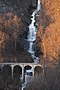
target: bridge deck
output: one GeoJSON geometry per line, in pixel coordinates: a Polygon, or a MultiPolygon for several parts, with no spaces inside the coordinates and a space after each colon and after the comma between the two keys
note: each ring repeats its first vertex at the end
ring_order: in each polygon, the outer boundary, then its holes
{"type": "Polygon", "coordinates": [[[20,63],[16,62],[18,63],[0,63],[0,65],[4,65],[2,66],[6,65],[17,66],[15,65],[24,66],[28,66],[26,65],[33,66],[41,66],[43,69],[43,65],[41,64],[29,63],[20,63]]]}

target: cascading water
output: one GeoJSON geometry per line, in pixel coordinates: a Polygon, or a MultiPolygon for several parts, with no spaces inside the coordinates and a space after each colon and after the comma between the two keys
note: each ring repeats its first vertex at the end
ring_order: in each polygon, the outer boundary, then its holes
{"type": "MultiPolygon", "coordinates": [[[[34,61],[34,63],[38,63],[38,57],[35,56],[35,52],[33,46],[34,42],[36,39],[36,33],[37,29],[35,25],[34,27],[35,20],[35,16],[37,13],[41,8],[40,4],[40,0],[38,0],[37,9],[32,13],[31,18],[31,24],[27,27],[29,27],[29,32],[28,37],[29,47],[28,52],[31,54],[34,61]]],[[[22,90],[25,88],[27,83],[25,82],[22,86],[22,90]]]]}
{"type": "Polygon", "coordinates": [[[35,25],[34,26],[35,20],[35,16],[37,13],[41,8],[40,4],[40,0],[38,0],[37,9],[32,13],[31,18],[31,24],[27,27],[29,27],[29,32],[28,37],[29,47],[28,51],[32,56],[33,59],[35,63],[38,63],[38,57],[35,56],[35,53],[33,45],[35,40],[36,40],[36,33],[37,29],[35,25]]]}

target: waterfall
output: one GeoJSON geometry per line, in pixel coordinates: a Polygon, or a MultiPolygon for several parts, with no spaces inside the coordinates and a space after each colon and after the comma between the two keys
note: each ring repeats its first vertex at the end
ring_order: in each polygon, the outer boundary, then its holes
{"type": "Polygon", "coordinates": [[[40,2],[41,4],[40,0],[38,0],[38,2],[37,11],[41,10],[41,5],[40,2]]]}
{"type": "Polygon", "coordinates": [[[35,20],[35,16],[40,9],[41,8],[40,4],[40,0],[38,0],[37,6],[36,10],[32,13],[31,18],[31,24],[28,26],[29,30],[28,38],[29,46],[28,52],[31,54],[34,61],[34,62],[38,61],[38,57],[35,56],[35,55],[34,46],[33,48],[34,44],[33,46],[35,39],[36,41],[36,33],[37,29],[35,25],[34,27],[35,20]]]}

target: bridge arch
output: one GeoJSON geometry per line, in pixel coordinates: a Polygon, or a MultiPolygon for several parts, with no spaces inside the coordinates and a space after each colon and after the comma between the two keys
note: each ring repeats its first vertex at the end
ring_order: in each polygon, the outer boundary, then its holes
{"type": "Polygon", "coordinates": [[[40,66],[38,65],[34,67],[34,76],[41,76],[39,75],[43,74],[43,68],[40,66]]]}
{"type": "Polygon", "coordinates": [[[19,65],[15,65],[13,68],[13,77],[18,77],[18,78],[22,77],[22,67],[19,65]]]}
{"type": "Polygon", "coordinates": [[[33,76],[32,67],[31,65],[25,65],[24,70],[24,77],[23,81],[25,82],[29,82],[28,81],[31,80],[32,76],[33,76]],[[29,79],[30,80],[28,80],[28,79],[29,79]]]}
{"type": "Polygon", "coordinates": [[[28,65],[25,65],[24,69],[24,73],[26,73],[26,70],[28,70],[32,69],[32,66],[28,65]]]}
{"type": "Polygon", "coordinates": [[[4,65],[2,68],[3,74],[7,76],[12,76],[12,72],[11,67],[10,65],[4,65]]]}

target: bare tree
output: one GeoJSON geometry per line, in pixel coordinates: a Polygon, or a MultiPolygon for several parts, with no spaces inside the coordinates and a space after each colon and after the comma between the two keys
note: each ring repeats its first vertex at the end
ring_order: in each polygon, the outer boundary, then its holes
{"type": "MultiPolygon", "coordinates": [[[[18,37],[20,31],[19,31],[20,30],[21,23],[20,23],[21,19],[20,18],[18,18],[18,16],[12,13],[12,12],[4,13],[4,14],[0,15],[0,19],[1,21],[0,21],[0,38],[1,38],[0,43],[3,43],[4,42],[4,39],[6,41],[6,38],[4,37],[9,36],[7,38],[9,42],[11,42],[11,45],[13,49],[13,40],[15,42],[14,46],[15,45],[15,51],[16,51],[16,41],[17,41],[17,37],[18,37]],[[9,37],[9,38],[8,38],[9,37]]],[[[1,47],[1,46],[0,47],[1,47]]]]}
{"type": "Polygon", "coordinates": [[[1,57],[1,53],[2,49],[6,48],[5,47],[5,43],[8,37],[9,36],[0,30],[0,59],[1,57]]]}

